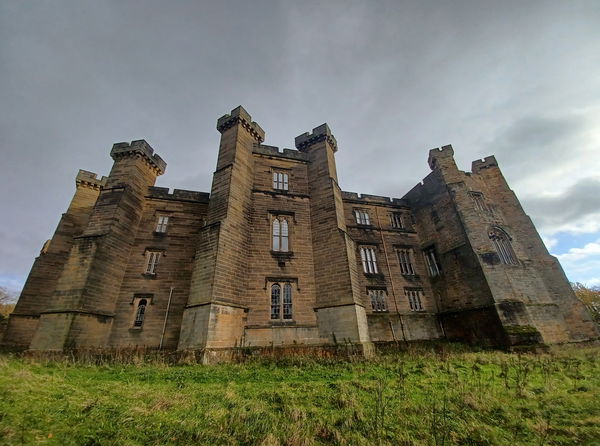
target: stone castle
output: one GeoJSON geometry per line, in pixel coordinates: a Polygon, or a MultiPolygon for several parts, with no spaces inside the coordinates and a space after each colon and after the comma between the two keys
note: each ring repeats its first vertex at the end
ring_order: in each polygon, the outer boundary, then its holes
{"type": "Polygon", "coordinates": [[[341,191],[334,162],[338,144],[326,123],[295,138],[296,151],[263,145],[264,131],[241,106],[216,122],[221,139],[211,193],[154,187],[156,177],[165,172],[166,164],[144,140],[115,144],[110,153],[114,163],[108,178],[81,169],[76,178],[76,192],[52,239],[48,241],[35,261],[4,336],[3,344],[32,351],[139,346],[168,350],[199,351],[208,358],[221,356],[235,347],[325,347],[350,342],[367,354],[377,342],[449,339],[490,346],[573,342],[598,338],[598,329],[583,306],[575,297],[558,261],[548,252],[531,221],[508,186],[493,156],[472,162],[471,173],[457,169],[451,145],[429,151],[430,174],[400,199],[341,191]]]}

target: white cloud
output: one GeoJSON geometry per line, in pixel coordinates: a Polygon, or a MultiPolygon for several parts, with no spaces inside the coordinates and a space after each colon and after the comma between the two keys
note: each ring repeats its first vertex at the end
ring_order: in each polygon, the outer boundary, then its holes
{"type": "Polygon", "coordinates": [[[595,242],[588,243],[582,248],[571,248],[568,252],[563,254],[557,255],[560,261],[566,261],[570,262],[582,260],[588,258],[592,256],[600,255],[600,239],[595,242]]]}

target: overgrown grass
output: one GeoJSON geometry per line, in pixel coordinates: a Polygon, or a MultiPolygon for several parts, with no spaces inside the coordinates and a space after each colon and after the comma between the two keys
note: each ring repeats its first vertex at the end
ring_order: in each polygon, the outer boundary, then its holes
{"type": "Polygon", "coordinates": [[[179,445],[195,444],[218,445],[293,445],[329,444],[352,445],[543,445],[600,445],[600,347],[567,348],[548,354],[509,354],[497,352],[425,351],[385,354],[371,361],[344,361],[297,358],[282,360],[253,360],[247,363],[210,366],[171,366],[163,364],[121,365],[89,365],[64,361],[45,362],[23,359],[8,355],[0,356],[0,444],[113,445],[179,445]]]}

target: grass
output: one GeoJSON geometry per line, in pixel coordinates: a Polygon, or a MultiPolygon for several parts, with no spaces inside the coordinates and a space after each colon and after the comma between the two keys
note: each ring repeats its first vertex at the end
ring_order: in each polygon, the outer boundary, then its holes
{"type": "Polygon", "coordinates": [[[244,364],[171,366],[159,363],[135,365],[104,364],[96,365],[66,361],[43,362],[6,355],[0,356],[0,444],[97,445],[318,445],[325,444],[360,445],[600,445],[600,347],[567,348],[547,354],[510,354],[498,352],[466,352],[457,347],[447,346],[436,352],[429,350],[388,353],[370,361],[345,361],[304,358],[280,360],[252,360],[244,364]]]}

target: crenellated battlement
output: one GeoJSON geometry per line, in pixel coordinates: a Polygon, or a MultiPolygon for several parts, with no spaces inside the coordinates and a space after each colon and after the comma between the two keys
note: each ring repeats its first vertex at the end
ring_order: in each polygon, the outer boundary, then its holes
{"type": "Polygon", "coordinates": [[[100,179],[96,173],[80,169],[76,177],[76,183],[77,187],[86,187],[98,190],[106,185],[107,177],[103,176],[100,179]]]}
{"type": "Polygon", "coordinates": [[[144,140],[135,140],[130,143],[124,142],[116,143],[114,144],[110,153],[111,157],[115,160],[127,157],[136,156],[141,156],[156,170],[158,175],[162,175],[166,169],[166,163],[159,155],[154,153],[154,149],[144,140]]]}
{"type": "Polygon", "coordinates": [[[498,167],[498,164],[495,158],[495,156],[490,156],[486,157],[482,160],[476,160],[472,162],[472,166],[471,169],[472,173],[477,173],[482,170],[485,169],[493,167],[498,167]]]}
{"type": "Polygon", "coordinates": [[[375,204],[382,204],[407,207],[407,203],[403,199],[384,196],[373,195],[367,194],[360,194],[353,192],[342,191],[342,199],[346,201],[361,202],[368,204],[370,203],[375,204]]]}
{"type": "Polygon", "coordinates": [[[452,145],[446,145],[439,148],[434,148],[429,151],[428,162],[429,165],[432,170],[436,168],[439,163],[439,160],[444,159],[453,159],[454,155],[454,151],[452,145]]]}
{"type": "Polygon", "coordinates": [[[232,110],[229,114],[224,115],[217,120],[217,129],[221,134],[239,122],[260,144],[265,138],[265,133],[258,123],[252,121],[251,115],[240,105],[232,110]]]}
{"type": "Polygon", "coordinates": [[[169,188],[152,186],[148,188],[148,197],[160,199],[182,201],[192,201],[204,203],[208,203],[210,194],[206,192],[202,192],[178,189],[174,189],[172,193],[169,188]]]}
{"type": "Polygon", "coordinates": [[[295,138],[295,145],[298,150],[303,151],[307,149],[315,143],[323,141],[327,141],[332,148],[335,153],[337,150],[337,142],[330,129],[326,123],[325,123],[313,129],[312,133],[306,132],[300,135],[295,138]]]}
{"type": "Polygon", "coordinates": [[[273,156],[283,158],[291,159],[295,160],[308,161],[308,156],[304,153],[297,150],[285,148],[281,151],[278,147],[260,144],[255,144],[253,147],[253,153],[264,155],[273,156]]]}

